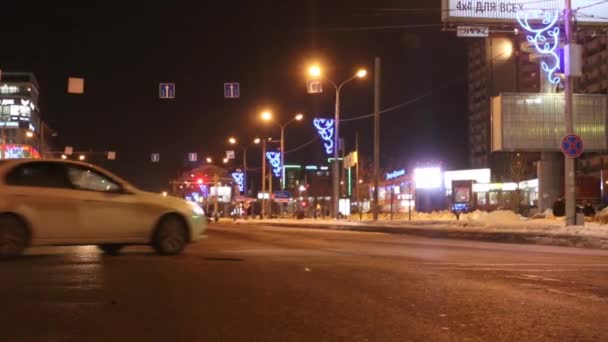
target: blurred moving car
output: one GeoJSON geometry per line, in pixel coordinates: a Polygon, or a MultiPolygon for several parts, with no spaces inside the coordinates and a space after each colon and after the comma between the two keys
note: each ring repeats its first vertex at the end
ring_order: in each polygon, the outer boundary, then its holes
{"type": "Polygon", "coordinates": [[[62,160],[40,160],[16,159],[12,160],[0,160],[0,256],[18,256],[26,247],[48,245],[96,245],[107,254],[116,254],[126,245],[150,245],[159,253],[165,255],[179,254],[189,242],[197,241],[205,230],[207,221],[203,210],[199,205],[179,198],[141,191],[123,180],[107,171],[89,164],[62,160]]]}

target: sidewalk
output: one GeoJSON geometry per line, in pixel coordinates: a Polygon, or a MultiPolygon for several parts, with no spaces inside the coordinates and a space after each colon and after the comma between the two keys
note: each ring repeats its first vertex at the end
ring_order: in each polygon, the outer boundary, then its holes
{"type": "MultiPolygon", "coordinates": [[[[340,230],[397,234],[404,234],[437,238],[452,238],[514,243],[523,243],[608,249],[608,225],[604,225],[594,222],[586,222],[584,226],[566,226],[563,218],[548,217],[543,219],[533,219],[523,218],[510,211],[496,211],[491,213],[477,212],[462,215],[458,222],[451,213],[447,212],[428,214],[416,214],[411,221],[401,218],[391,221],[384,218],[378,221],[365,220],[361,221],[352,219],[346,220],[317,220],[311,219],[297,220],[293,219],[237,220],[236,224],[253,224],[279,227],[340,230]]],[[[221,222],[234,222],[232,219],[221,222]]]]}

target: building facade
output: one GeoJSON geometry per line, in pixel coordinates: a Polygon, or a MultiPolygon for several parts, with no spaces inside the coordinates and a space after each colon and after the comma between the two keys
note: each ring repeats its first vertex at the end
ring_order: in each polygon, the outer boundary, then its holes
{"type": "Polygon", "coordinates": [[[3,72],[0,77],[0,159],[9,158],[40,158],[40,152],[46,145],[44,134],[47,130],[43,129],[44,124],[41,119],[38,103],[39,97],[39,85],[33,73],[3,72]]]}

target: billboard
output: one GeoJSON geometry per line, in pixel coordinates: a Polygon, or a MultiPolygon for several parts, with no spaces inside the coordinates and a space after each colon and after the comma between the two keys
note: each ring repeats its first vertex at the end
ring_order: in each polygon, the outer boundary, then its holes
{"type": "MultiPolygon", "coordinates": [[[[537,10],[551,10],[564,11],[565,0],[548,0],[544,1],[516,0],[486,0],[482,1],[472,0],[442,0],[442,19],[444,22],[465,23],[484,23],[517,24],[516,13],[520,11],[537,10]]],[[[590,25],[608,25],[608,2],[603,2],[596,0],[572,0],[572,7],[577,24],[590,25]]]]}
{"type": "MultiPolygon", "coordinates": [[[[492,126],[492,151],[551,152],[559,152],[562,140],[565,134],[564,114],[565,100],[563,93],[504,93],[499,96],[492,98],[491,114],[492,126]]],[[[585,151],[590,152],[608,151],[608,146],[606,130],[608,119],[608,95],[573,94],[573,105],[574,132],[581,137],[585,145],[585,151]]]]}

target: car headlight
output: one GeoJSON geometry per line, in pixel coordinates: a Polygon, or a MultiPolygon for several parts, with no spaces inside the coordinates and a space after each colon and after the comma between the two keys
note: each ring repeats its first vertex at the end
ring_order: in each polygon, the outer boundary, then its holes
{"type": "Polygon", "coordinates": [[[197,203],[191,202],[187,202],[191,205],[193,212],[195,215],[204,216],[204,211],[197,203]]]}

